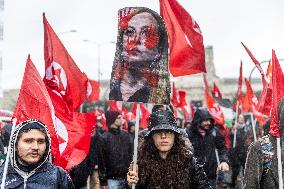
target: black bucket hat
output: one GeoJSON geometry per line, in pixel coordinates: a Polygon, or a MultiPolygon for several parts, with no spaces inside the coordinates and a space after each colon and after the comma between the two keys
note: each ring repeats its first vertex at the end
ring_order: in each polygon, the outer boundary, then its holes
{"type": "Polygon", "coordinates": [[[177,126],[176,120],[173,114],[170,110],[161,110],[161,109],[154,112],[150,115],[148,131],[145,136],[146,137],[150,136],[154,131],[163,130],[169,130],[175,132],[173,133],[181,134],[181,132],[179,128],[177,126]]]}

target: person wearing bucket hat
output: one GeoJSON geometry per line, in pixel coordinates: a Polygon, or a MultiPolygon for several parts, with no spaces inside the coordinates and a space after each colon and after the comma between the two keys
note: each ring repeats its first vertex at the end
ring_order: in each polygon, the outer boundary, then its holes
{"type": "Polygon", "coordinates": [[[139,147],[138,153],[137,172],[133,172],[133,166],[131,163],[127,176],[128,188],[133,184],[136,184],[137,188],[182,188],[186,189],[191,188],[198,188],[206,189],[211,188],[206,175],[203,170],[203,166],[197,163],[196,158],[193,157],[192,150],[186,145],[181,132],[177,126],[175,118],[172,112],[168,109],[158,109],[150,115],[149,122],[149,129],[139,147]]]}
{"type": "MultiPolygon", "coordinates": [[[[276,189],[280,188],[279,183],[278,168],[277,145],[277,141],[276,137],[272,136],[271,134],[267,134],[250,145],[247,153],[247,157],[245,166],[244,183],[243,189],[249,189],[253,188],[262,189],[276,189]]],[[[284,141],[284,98],[282,98],[278,105],[278,124],[280,131],[280,138],[282,169],[282,175],[284,175],[283,160],[284,162],[284,151],[283,153],[284,145],[283,147],[284,141]]]]}
{"type": "MultiPolygon", "coordinates": [[[[50,138],[49,133],[47,128],[44,124],[36,120],[32,119],[21,123],[17,125],[12,137],[11,144],[10,159],[7,172],[6,179],[6,183],[5,188],[11,188],[44,189],[73,189],[74,186],[69,176],[63,169],[52,164],[48,161],[50,150],[50,138]]],[[[0,168],[0,175],[2,179],[4,169],[4,164],[0,168]]]]}

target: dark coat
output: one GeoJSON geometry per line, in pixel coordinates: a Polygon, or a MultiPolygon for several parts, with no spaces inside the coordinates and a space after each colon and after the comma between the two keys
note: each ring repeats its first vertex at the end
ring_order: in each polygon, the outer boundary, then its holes
{"type": "Polygon", "coordinates": [[[192,123],[193,125],[186,130],[189,139],[193,146],[194,150],[194,155],[201,164],[204,164],[204,169],[209,179],[216,179],[216,171],[218,165],[215,150],[216,148],[218,151],[220,162],[228,162],[228,158],[224,138],[216,127],[214,127],[214,121],[212,117],[207,110],[203,109],[198,109],[195,113],[192,123]],[[211,127],[206,133],[204,137],[198,131],[201,125],[201,121],[211,119],[211,127]]]}
{"type": "Polygon", "coordinates": [[[128,168],[132,160],[133,150],[133,144],[132,139],[128,133],[122,130],[116,130],[110,129],[109,132],[105,132],[102,136],[99,146],[98,162],[99,168],[99,173],[100,181],[104,186],[108,179],[126,179],[128,168]]]}
{"type": "MultiPolygon", "coordinates": [[[[8,170],[6,178],[6,182],[5,189],[11,189],[9,188],[18,189],[25,189],[23,188],[30,189],[74,189],[74,186],[70,178],[66,172],[61,168],[54,165],[48,162],[45,162],[34,174],[27,178],[26,183],[22,176],[9,164],[8,170]],[[25,183],[27,185],[24,187],[25,183]]],[[[4,166],[3,164],[0,168],[0,178],[2,178],[3,170],[4,170],[4,166]]]]}
{"type": "MultiPolygon", "coordinates": [[[[245,169],[244,184],[244,189],[278,189],[278,178],[277,155],[277,151],[276,138],[269,135],[263,137],[256,142],[252,143],[249,147],[245,169]],[[264,151],[264,150],[273,154],[272,157],[268,157],[264,151]],[[273,145],[270,151],[269,149],[269,143],[273,145]]],[[[284,154],[282,150],[282,163],[283,165],[284,154]]],[[[284,171],[282,167],[282,175],[284,175],[284,171]]]]}

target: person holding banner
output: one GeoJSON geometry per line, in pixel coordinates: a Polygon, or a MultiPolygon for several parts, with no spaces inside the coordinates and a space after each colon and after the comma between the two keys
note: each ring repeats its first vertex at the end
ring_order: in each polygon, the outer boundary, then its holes
{"type": "MultiPolygon", "coordinates": [[[[279,176],[282,171],[282,176],[284,173],[283,165],[284,155],[283,149],[284,135],[284,99],[282,99],[279,104],[278,109],[278,118],[279,122],[278,124],[280,131],[280,143],[283,143],[277,147],[277,138],[269,134],[264,136],[257,141],[252,143],[249,147],[245,166],[244,185],[243,189],[249,189],[253,188],[260,189],[275,189],[282,188],[278,185],[280,185],[281,180],[279,180],[279,176]],[[280,154],[277,154],[278,150],[280,151],[280,154]],[[277,161],[281,158],[281,162],[277,161]],[[282,167],[279,166],[279,162],[282,167]]],[[[283,186],[283,177],[281,183],[283,186]]],[[[269,128],[266,129],[270,130],[269,128]]]]}
{"type": "Polygon", "coordinates": [[[117,48],[111,76],[109,99],[119,101],[137,102],[161,104],[169,104],[170,100],[170,87],[168,67],[168,38],[166,29],[163,21],[159,14],[147,8],[127,7],[119,11],[119,26],[117,44],[117,48]]]}
{"type": "MultiPolygon", "coordinates": [[[[68,174],[63,169],[52,164],[48,160],[50,149],[50,138],[49,133],[47,128],[44,124],[39,121],[35,120],[28,120],[17,125],[12,137],[11,143],[11,147],[10,160],[7,173],[6,172],[5,188],[24,188],[31,189],[40,188],[61,189],[73,189],[74,186],[68,174]]],[[[3,176],[4,168],[3,164],[0,168],[0,173],[1,179],[3,176]]]]}
{"type": "Polygon", "coordinates": [[[173,113],[168,109],[165,110],[159,109],[150,115],[149,130],[144,137],[144,139],[139,147],[137,171],[133,172],[133,164],[131,164],[127,176],[128,186],[129,188],[132,184],[136,184],[137,188],[181,188],[185,189],[189,188],[204,189],[210,189],[211,187],[201,164],[198,164],[196,160],[193,156],[192,150],[185,144],[185,140],[183,140],[181,132],[178,127],[173,113]]]}

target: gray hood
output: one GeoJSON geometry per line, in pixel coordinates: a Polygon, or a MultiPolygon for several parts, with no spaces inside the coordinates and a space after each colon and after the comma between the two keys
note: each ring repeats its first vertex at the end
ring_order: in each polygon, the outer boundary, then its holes
{"type": "Polygon", "coordinates": [[[17,125],[13,134],[11,142],[10,161],[11,166],[24,178],[27,178],[34,174],[48,159],[50,152],[50,147],[51,141],[49,132],[47,126],[43,124],[43,123],[39,121],[34,119],[30,119],[30,120],[25,121],[17,125]],[[37,127],[42,128],[43,128],[47,137],[48,141],[46,141],[46,150],[43,157],[43,161],[28,174],[24,171],[20,169],[16,159],[16,143],[18,139],[20,131],[21,131],[30,125],[31,124],[37,124],[37,127]]]}

